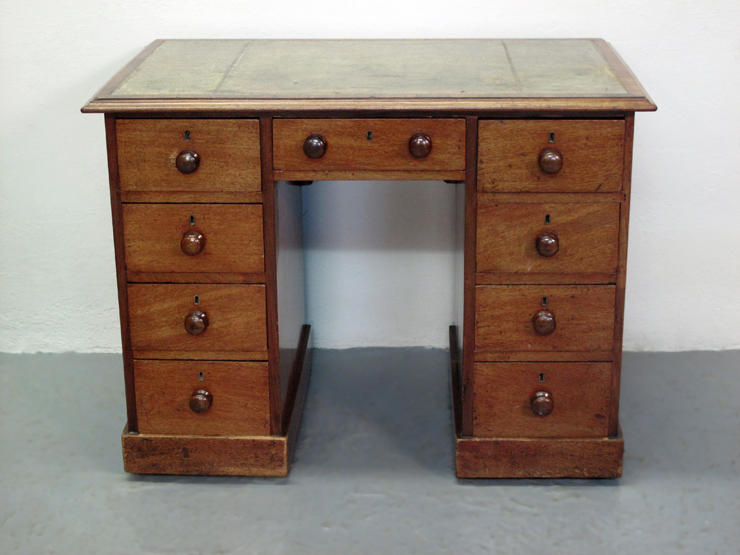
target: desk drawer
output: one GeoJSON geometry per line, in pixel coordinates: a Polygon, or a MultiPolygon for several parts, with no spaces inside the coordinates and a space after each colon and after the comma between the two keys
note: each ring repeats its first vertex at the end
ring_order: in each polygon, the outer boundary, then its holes
{"type": "Polygon", "coordinates": [[[473,434],[477,437],[562,437],[579,438],[608,436],[611,375],[611,363],[492,363],[475,365],[475,385],[473,434]]]}
{"type": "Polygon", "coordinates": [[[617,269],[620,207],[618,203],[496,203],[481,202],[479,197],[477,220],[477,272],[536,273],[615,273],[617,269]]]}
{"type": "Polygon", "coordinates": [[[163,361],[153,360],[135,360],[134,367],[139,432],[146,433],[200,435],[269,435],[268,363],[264,362],[163,361]]]}
{"type": "Polygon", "coordinates": [[[117,119],[116,124],[120,186],[123,191],[136,192],[244,192],[261,190],[261,173],[259,139],[259,125],[257,120],[213,119],[117,119]],[[197,155],[197,165],[192,153],[197,155]]]}
{"type": "Polygon", "coordinates": [[[274,146],[273,163],[275,170],[465,170],[465,119],[276,119],[273,124],[274,146]]]}
{"type": "Polygon", "coordinates": [[[476,351],[529,351],[533,352],[562,351],[593,351],[605,352],[613,350],[613,341],[615,310],[615,286],[609,285],[476,285],[476,351]]]}
{"type": "Polygon", "coordinates": [[[261,205],[157,204],[124,204],[122,208],[127,271],[132,272],[215,272],[264,273],[263,221],[261,205]]]}
{"type": "Polygon", "coordinates": [[[624,156],[625,120],[487,120],[479,122],[478,181],[478,191],[487,192],[615,192],[621,190],[624,156]]]}
{"type": "Polygon", "coordinates": [[[261,352],[267,350],[266,331],[266,306],[264,285],[145,284],[129,284],[128,289],[131,341],[136,358],[150,358],[138,355],[136,351],[185,351],[193,353],[192,358],[196,351],[261,352]],[[186,318],[191,331],[186,331],[186,318]]]}

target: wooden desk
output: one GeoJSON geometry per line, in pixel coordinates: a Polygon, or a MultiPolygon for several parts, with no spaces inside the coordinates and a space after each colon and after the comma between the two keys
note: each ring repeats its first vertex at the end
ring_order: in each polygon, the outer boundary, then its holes
{"type": "Polygon", "coordinates": [[[459,477],[615,477],[621,475],[623,448],[618,416],[634,112],[657,109],[616,53],[603,40],[394,40],[362,41],[197,40],[153,42],[97,94],[82,111],[105,113],[128,415],[123,441],[125,470],[136,473],[286,475],[298,430],[310,369],[309,327],[304,324],[301,186],[316,180],[447,180],[455,187],[458,209],[458,317],[450,326],[451,381],[456,435],[456,469],[459,477]]]}

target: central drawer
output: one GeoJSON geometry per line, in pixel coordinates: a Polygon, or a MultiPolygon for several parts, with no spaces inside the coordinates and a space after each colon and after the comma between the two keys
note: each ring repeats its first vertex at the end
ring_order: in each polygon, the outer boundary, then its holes
{"type": "Polygon", "coordinates": [[[465,139],[466,125],[463,119],[421,119],[275,119],[273,125],[273,167],[277,170],[465,170],[465,139]]]}

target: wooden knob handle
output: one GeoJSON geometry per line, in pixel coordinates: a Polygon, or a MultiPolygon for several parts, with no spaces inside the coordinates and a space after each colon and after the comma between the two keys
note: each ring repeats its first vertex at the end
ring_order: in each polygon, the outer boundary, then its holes
{"type": "Polygon", "coordinates": [[[533,322],[535,332],[540,335],[550,335],[556,330],[556,321],[553,313],[547,310],[542,310],[534,315],[533,322]]]}
{"type": "Polygon", "coordinates": [[[205,236],[197,230],[191,230],[184,234],[181,241],[181,249],[184,254],[190,256],[198,255],[203,249],[205,245],[205,236]]]}
{"type": "Polygon", "coordinates": [[[551,174],[556,174],[563,168],[563,158],[561,153],[555,149],[546,149],[539,155],[539,164],[540,168],[544,173],[551,174]]]}
{"type": "Polygon", "coordinates": [[[536,247],[539,254],[544,257],[551,257],[558,253],[559,247],[559,243],[557,235],[551,232],[546,232],[538,236],[536,240],[536,247]]]}
{"type": "Polygon", "coordinates": [[[320,135],[314,134],[305,139],[303,147],[304,152],[309,158],[318,159],[324,155],[327,149],[327,141],[320,135]]]}
{"type": "Polygon", "coordinates": [[[432,152],[432,141],[430,137],[423,133],[418,133],[411,137],[409,144],[409,150],[412,156],[419,159],[427,157],[432,152]]]}
{"type": "Polygon", "coordinates": [[[198,168],[200,160],[199,155],[194,151],[189,150],[180,152],[176,159],[176,166],[179,171],[184,174],[190,174],[196,171],[198,168]]]}
{"type": "Polygon", "coordinates": [[[211,393],[204,389],[198,389],[192,393],[189,403],[190,409],[197,414],[201,414],[207,412],[211,408],[213,400],[211,393]]]}
{"type": "Polygon", "coordinates": [[[204,311],[196,310],[189,313],[186,317],[184,323],[185,328],[188,333],[195,336],[199,335],[205,332],[209,324],[208,316],[204,311]]]}
{"type": "Polygon", "coordinates": [[[539,391],[531,397],[531,409],[535,415],[543,417],[551,414],[554,408],[554,399],[550,393],[543,391],[539,391]]]}

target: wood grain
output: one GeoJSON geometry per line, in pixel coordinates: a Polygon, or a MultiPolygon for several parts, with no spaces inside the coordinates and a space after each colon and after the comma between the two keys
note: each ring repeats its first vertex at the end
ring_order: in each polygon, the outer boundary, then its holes
{"type": "Polygon", "coordinates": [[[534,437],[551,438],[606,437],[608,433],[608,420],[610,401],[611,363],[541,363],[498,363],[476,364],[474,437],[534,437]],[[554,411],[546,417],[534,415],[529,400],[538,391],[547,391],[554,399],[554,411]]]}
{"type": "Polygon", "coordinates": [[[120,182],[123,191],[161,191],[184,193],[204,192],[211,193],[260,191],[260,169],[259,130],[257,120],[179,119],[119,119],[117,124],[120,182]],[[179,153],[186,150],[195,150],[200,157],[200,165],[193,174],[182,174],[176,169],[175,160],[179,153]],[[186,130],[190,132],[190,140],[185,139],[186,130]]]}
{"type": "Polygon", "coordinates": [[[124,429],[122,441],[124,460],[124,470],[129,473],[152,474],[201,475],[262,476],[271,476],[280,477],[287,476],[289,467],[287,438],[276,436],[203,436],[193,435],[183,436],[160,434],[130,434],[124,429]]]}
{"type": "Polygon", "coordinates": [[[126,263],[125,256],[123,221],[118,169],[118,156],[116,127],[117,119],[112,115],[106,114],[105,119],[106,140],[109,182],[113,235],[114,242],[119,314],[119,319],[121,331],[124,378],[128,424],[131,430],[135,432],[138,428],[136,409],[136,395],[132,347],[130,334],[126,263]]]}
{"type": "Polygon", "coordinates": [[[227,361],[264,361],[268,360],[267,350],[235,351],[220,350],[210,351],[176,350],[133,350],[134,359],[155,360],[204,360],[227,361]]]}
{"type": "Polygon", "coordinates": [[[278,119],[274,120],[273,162],[275,170],[352,170],[465,170],[465,119],[384,119],[278,119]],[[413,157],[409,151],[409,140],[417,133],[428,134],[432,140],[432,150],[430,155],[421,159],[413,157]],[[322,135],[328,144],[326,152],[321,158],[311,159],[302,151],[305,138],[314,134],[322,135]],[[368,140],[369,132],[373,137],[368,140]]]}
{"type": "Polygon", "coordinates": [[[497,203],[479,205],[477,223],[477,272],[528,273],[559,273],[564,274],[587,273],[616,273],[617,268],[619,233],[619,203],[601,204],[497,203]],[[536,240],[539,234],[552,233],[558,237],[559,250],[554,256],[544,257],[537,251],[536,240]]]}
{"type": "Polygon", "coordinates": [[[506,273],[476,273],[476,283],[479,285],[489,284],[493,285],[504,284],[610,284],[616,283],[617,273],[612,273],[605,274],[599,273],[581,273],[575,274],[553,273],[524,273],[520,274],[506,273]]]}
{"type": "Polygon", "coordinates": [[[137,410],[140,433],[180,434],[189,435],[269,435],[268,374],[267,362],[233,362],[138,360],[134,362],[137,387],[137,410]],[[206,389],[213,397],[213,405],[205,412],[198,415],[189,408],[191,394],[198,389],[206,389]]]}
{"type": "Polygon", "coordinates": [[[480,128],[478,167],[478,189],[483,192],[614,192],[621,190],[624,149],[625,121],[620,119],[610,120],[493,120],[481,121],[480,128]],[[558,173],[550,175],[541,171],[538,164],[538,158],[542,150],[553,148],[561,152],[564,160],[563,169],[558,173]],[[550,133],[554,134],[555,142],[549,142],[550,133]]]}
{"type": "Polygon", "coordinates": [[[503,351],[480,350],[475,352],[474,362],[595,362],[612,361],[614,352],[597,350],[593,351],[503,351]]]}
{"type": "Polygon", "coordinates": [[[475,343],[476,351],[610,351],[613,346],[615,307],[615,287],[610,285],[484,285],[476,287],[476,316],[475,343]],[[543,296],[548,298],[547,309],[555,315],[557,329],[550,335],[539,335],[533,330],[532,320],[535,314],[543,309],[542,302],[543,296]]]}
{"type": "Polygon", "coordinates": [[[282,170],[273,172],[275,180],[298,181],[354,181],[369,180],[380,181],[403,180],[438,180],[461,181],[465,179],[465,171],[455,170],[436,170],[418,169],[416,170],[282,170]]]}
{"type": "Polygon", "coordinates": [[[584,438],[551,439],[537,438],[458,438],[456,442],[456,473],[459,478],[619,478],[622,474],[622,462],[624,450],[624,442],[620,432],[619,437],[594,439],[584,438]]]}
{"type": "Polygon", "coordinates": [[[265,275],[263,272],[254,274],[242,273],[220,272],[190,272],[186,273],[170,272],[127,272],[128,281],[131,283],[211,283],[264,284],[265,280],[265,275]]]}
{"type": "Polygon", "coordinates": [[[263,351],[267,349],[265,318],[265,287],[261,285],[168,284],[130,284],[128,289],[131,324],[131,342],[134,350],[187,351],[263,351]],[[205,332],[196,336],[191,335],[185,330],[183,322],[188,313],[196,309],[205,312],[211,322],[205,332]],[[199,305],[194,305],[194,296],[199,296],[199,305]]]}
{"type": "Polygon", "coordinates": [[[164,204],[125,204],[123,208],[123,220],[127,268],[129,272],[156,272],[207,273],[214,272],[237,273],[264,273],[264,255],[262,205],[164,204]],[[180,245],[183,234],[194,230],[200,232],[205,238],[205,246],[199,254],[192,256],[184,254],[180,245]]]}
{"type": "Polygon", "coordinates": [[[191,192],[185,191],[181,192],[169,191],[121,191],[121,201],[127,203],[219,203],[223,204],[227,203],[258,204],[262,202],[262,193],[258,191],[238,192],[240,191],[218,192],[205,192],[199,191],[191,192]]]}

